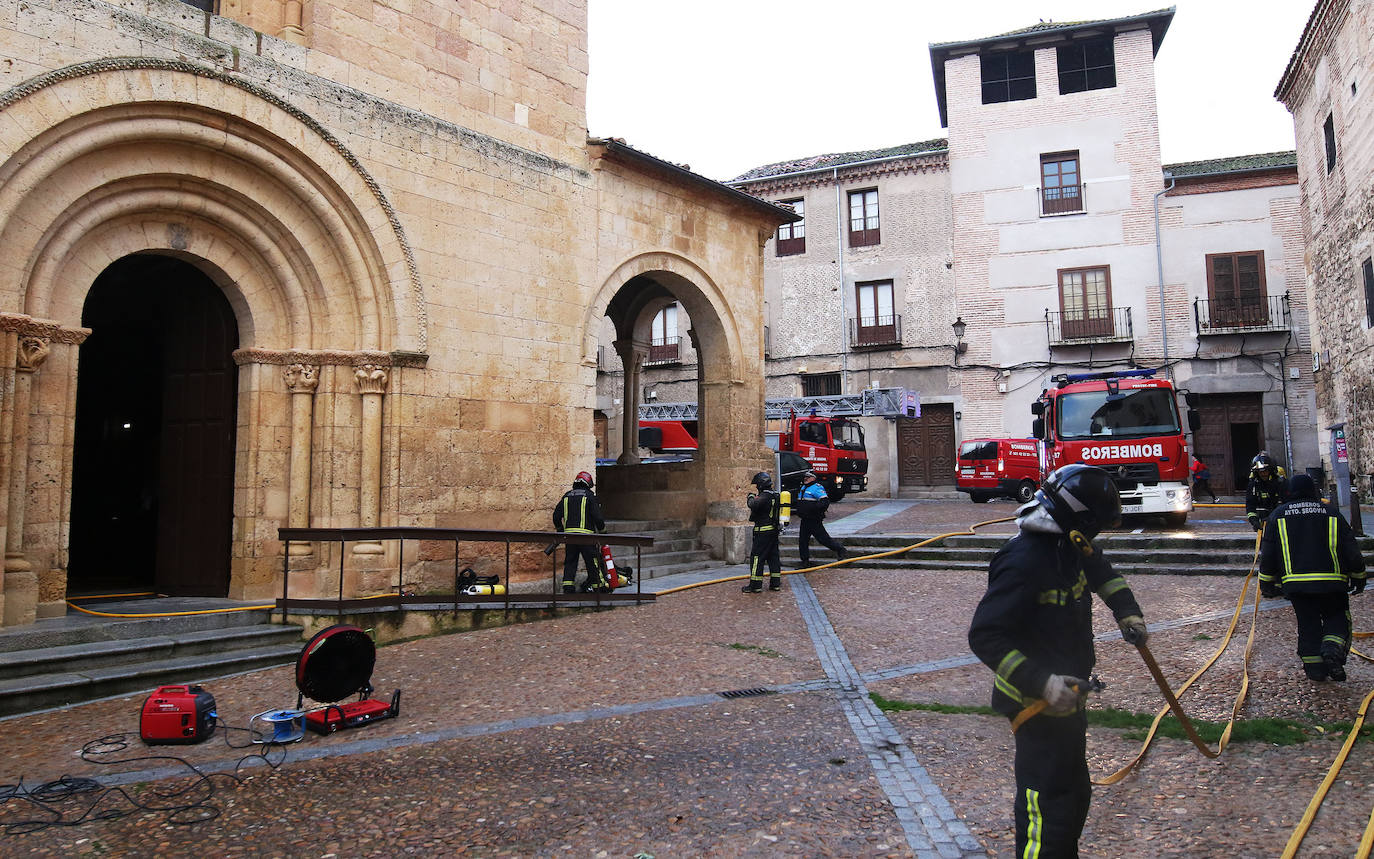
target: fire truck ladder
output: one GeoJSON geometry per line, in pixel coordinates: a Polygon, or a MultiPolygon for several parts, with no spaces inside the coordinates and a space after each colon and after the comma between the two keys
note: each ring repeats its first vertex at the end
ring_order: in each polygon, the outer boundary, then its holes
{"type": "MultiPolygon", "coordinates": [[[[802,416],[813,414],[822,417],[895,416],[919,417],[919,393],[903,388],[865,389],[853,395],[818,396],[767,400],[765,404],[765,417],[769,419],[781,419],[789,417],[793,412],[802,416]]],[[[679,403],[649,403],[638,406],[640,420],[696,420],[698,416],[696,402],[679,403]]]]}

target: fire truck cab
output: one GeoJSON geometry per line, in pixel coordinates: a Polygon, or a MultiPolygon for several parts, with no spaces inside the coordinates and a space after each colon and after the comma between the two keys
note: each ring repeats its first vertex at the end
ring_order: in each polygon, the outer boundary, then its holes
{"type": "MultiPolygon", "coordinates": [[[[1042,474],[1046,475],[1065,464],[1080,463],[1102,467],[1111,474],[1120,492],[1124,514],[1160,514],[1171,527],[1183,526],[1192,507],[1189,473],[1190,459],[1174,385],[1170,380],[1154,378],[1155,370],[1128,371],[1058,375],[1032,406],[1032,434],[1043,442],[1042,474]]],[[[1189,429],[1195,431],[1202,425],[1197,411],[1188,410],[1189,429]]]]}

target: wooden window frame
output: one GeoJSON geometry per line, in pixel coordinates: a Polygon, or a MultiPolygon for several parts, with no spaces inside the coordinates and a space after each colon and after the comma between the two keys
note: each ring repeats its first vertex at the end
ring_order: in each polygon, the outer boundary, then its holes
{"type": "Polygon", "coordinates": [[[895,312],[896,304],[894,280],[888,279],[861,281],[855,283],[855,345],[859,346],[879,344],[890,344],[898,341],[898,320],[895,312]],[[874,295],[873,308],[874,312],[866,319],[863,309],[863,296],[866,290],[872,289],[874,295]],[[886,286],[889,312],[885,314],[878,313],[881,303],[878,299],[883,290],[886,286]]]}
{"type": "Polygon", "coordinates": [[[775,255],[779,257],[804,253],[806,248],[805,233],[806,228],[804,198],[778,201],[782,205],[788,205],[793,207],[797,214],[801,216],[801,220],[779,225],[776,237],[775,255]]]}
{"type": "Polygon", "coordinates": [[[1265,259],[1263,250],[1206,254],[1205,259],[1208,294],[1209,322],[1213,328],[1259,328],[1269,326],[1269,313],[1265,259]],[[1258,277],[1258,296],[1250,301],[1242,296],[1240,283],[1241,259],[1247,257],[1255,257],[1258,277]],[[1217,281],[1216,262],[1225,259],[1231,260],[1232,282],[1227,290],[1231,294],[1224,294],[1217,281]]]}
{"type": "Polygon", "coordinates": [[[1103,89],[1115,88],[1117,84],[1115,63],[1114,36],[1104,36],[1056,48],[1057,75],[1060,95],[1066,95],[1103,89]],[[1106,47],[1107,61],[1103,62],[1101,57],[1091,57],[1089,51],[1102,46],[1106,47]]]}
{"type": "Polygon", "coordinates": [[[663,307],[655,315],[651,323],[650,350],[647,363],[653,364],[670,363],[680,361],[680,335],[678,335],[678,304],[674,302],[663,307]],[[669,333],[668,321],[671,315],[673,333],[669,333]]]}
{"type": "Polygon", "coordinates": [[[802,397],[827,396],[834,396],[842,393],[840,376],[840,372],[828,372],[824,373],[801,374],[802,397]]]}
{"type": "Polygon", "coordinates": [[[1060,333],[1062,338],[1066,340],[1099,338],[1115,336],[1115,317],[1112,297],[1110,265],[1094,265],[1062,269],[1058,270],[1057,276],[1060,311],[1060,333]],[[1102,317],[1087,317],[1087,301],[1086,278],[1081,299],[1082,312],[1079,318],[1071,319],[1065,301],[1065,284],[1066,276],[1097,271],[1103,272],[1105,313],[1102,317]]]}
{"type": "Polygon", "coordinates": [[[1034,51],[1011,51],[980,55],[980,78],[982,104],[993,104],[1035,99],[1037,92],[1034,51]],[[1028,62],[1029,68],[1013,68],[1013,59],[1019,67],[1028,62]]]}
{"type": "Polygon", "coordinates": [[[1071,150],[1049,153],[1041,153],[1040,158],[1040,217],[1081,213],[1085,212],[1084,193],[1084,185],[1082,179],[1082,163],[1079,150],[1071,150]],[[1071,161],[1073,165],[1073,175],[1077,179],[1072,185],[1062,183],[1065,172],[1062,168],[1055,170],[1054,175],[1059,181],[1058,185],[1050,187],[1049,182],[1050,176],[1045,169],[1051,165],[1062,165],[1071,161]]]}
{"type": "Polygon", "coordinates": [[[881,222],[879,202],[879,193],[877,187],[848,191],[846,199],[848,204],[849,238],[849,247],[853,248],[878,245],[881,241],[881,222]],[[856,196],[860,201],[863,225],[860,230],[855,230],[854,208],[856,196]],[[869,215],[869,195],[872,195],[872,216],[869,215]],[[871,220],[872,227],[868,226],[871,220]]]}

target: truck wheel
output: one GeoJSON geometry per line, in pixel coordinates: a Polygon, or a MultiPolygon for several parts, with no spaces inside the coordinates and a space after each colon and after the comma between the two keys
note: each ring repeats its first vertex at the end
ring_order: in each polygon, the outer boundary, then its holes
{"type": "Polygon", "coordinates": [[[986,503],[990,500],[990,496],[987,493],[979,491],[971,491],[969,494],[971,500],[975,503],[981,504],[986,503]]]}
{"type": "Polygon", "coordinates": [[[1188,514],[1185,512],[1164,514],[1163,518],[1166,525],[1171,528],[1182,528],[1186,523],[1188,514]]]}
{"type": "Polygon", "coordinates": [[[1036,488],[1034,481],[1027,479],[1021,482],[1016,489],[1015,500],[1022,504],[1028,503],[1034,499],[1036,488]]]}

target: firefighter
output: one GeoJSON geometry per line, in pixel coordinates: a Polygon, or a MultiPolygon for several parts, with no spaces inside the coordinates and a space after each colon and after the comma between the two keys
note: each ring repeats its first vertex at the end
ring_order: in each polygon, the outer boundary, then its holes
{"type": "Polygon", "coordinates": [[[1271,513],[1284,499],[1284,472],[1266,451],[1261,451],[1252,459],[1246,495],[1246,517],[1253,530],[1259,531],[1271,513]]]}
{"type": "Polygon", "coordinates": [[[1126,641],[1143,646],[1148,636],[1142,612],[1125,580],[1115,572],[1091,540],[1103,529],[1120,523],[1121,505],[1116,486],[1104,469],[1073,463],[1050,474],[1031,502],[1017,509],[1019,531],[992,557],[987,589],[975,611],[967,638],[974,654],[996,672],[992,695],[993,708],[1013,719],[1040,699],[1044,707],[1015,729],[1015,796],[1016,856],[1077,857],[1077,846],[1090,803],[1091,785],[1086,758],[1086,717],[1083,705],[1095,659],[1092,618],[1092,595],[1094,591],[1112,611],[1126,641]]]}
{"type": "Polygon", "coordinates": [[[751,581],[740,589],[746,593],[759,593],[762,589],[764,564],[768,565],[770,572],[769,590],[778,591],[781,587],[781,569],[779,540],[781,528],[780,523],[780,499],[778,493],[774,491],[771,474],[761,471],[754,475],[750,482],[758,491],[747,496],[747,503],[753,528],[753,538],[749,564],[751,581]]]}
{"type": "Polygon", "coordinates": [[[809,469],[803,476],[803,487],[794,506],[800,519],[799,552],[801,567],[807,567],[810,563],[810,545],[812,536],[816,538],[817,542],[835,552],[838,560],[843,560],[847,555],[844,546],[829,535],[823,523],[830,499],[825,487],[818,482],[815,472],[809,469]]]}
{"type": "Polygon", "coordinates": [[[1321,501],[1314,481],[1308,474],[1295,474],[1289,483],[1289,500],[1279,505],[1269,517],[1261,541],[1259,568],[1261,593],[1266,597],[1286,596],[1293,606],[1298,631],[1297,651],[1308,679],[1346,681],[1345,667],[1353,633],[1348,593],[1359,594],[1365,590],[1366,578],[1364,561],[1353,532],[1338,509],[1321,501]]]}
{"type": "MultiPolygon", "coordinates": [[[[576,475],[572,489],[565,493],[553,511],[553,522],[556,530],[562,533],[575,534],[604,533],[605,524],[597,497],[592,490],[594,483],[591,473],[583,471],[576,475]]],[[[562,585],[563,593],[570,594],[578,591],[576,582],[579,558],[585,563],[587,574],[580,591],[608,592],[608,588],[599,549],[595,544],[566,544],[562,585]]]]}

